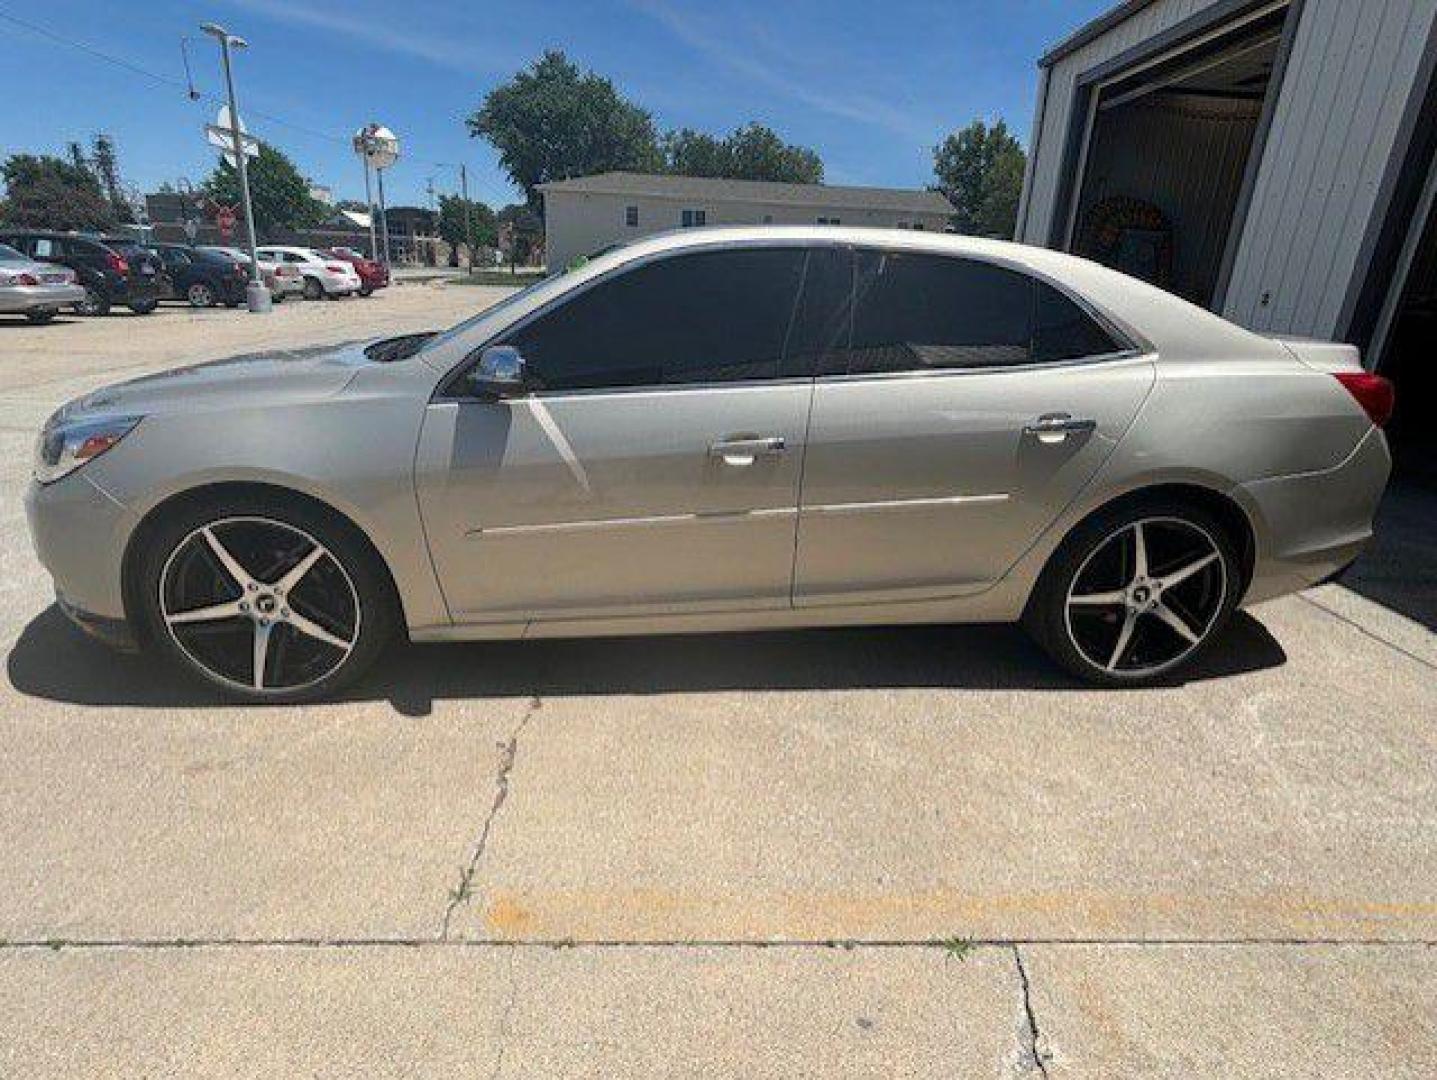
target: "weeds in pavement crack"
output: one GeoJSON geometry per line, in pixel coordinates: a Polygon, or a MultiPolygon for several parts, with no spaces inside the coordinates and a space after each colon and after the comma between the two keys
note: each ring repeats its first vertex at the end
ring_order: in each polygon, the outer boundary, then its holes
{"type": "Polygon", "coordinates": [[[474,880],[485,852],[494,823],[507,798],[510,775],[517,755],[519,739],[532,716],[543,707],[541,699],[535,695],[518,723],[505,741],[498,744],[500,758],[495,781],[495,795],[485,819],[474,851],[468,863],[460,868],[459,884],[448,892],[449,902],[444,913],[439,936],[440,940],[448,939],[451,920],[458,907],[472,899],[474,880]]]}

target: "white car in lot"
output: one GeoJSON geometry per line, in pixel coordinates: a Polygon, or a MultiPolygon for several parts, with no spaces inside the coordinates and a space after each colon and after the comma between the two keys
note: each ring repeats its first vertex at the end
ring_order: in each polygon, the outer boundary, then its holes
{"type": "Polygon", "coordinates": [[[362,282],[355,268],[349,263],[339,259],[326,257],[308,247],[271,245],[257,248],[260,259],[289,265],[298,269],[303,278],[303,294],[306,299],[315,300],[325,297],[349,296],[359,292],[362,282]]]}
{"type": "MultiPolygon", "coordinates": [[[[267,258],[261,253],[258,260],[261,274],[274,302],[280,302],[288,296],[302,293],[305,285],[304,275],[296,265],[267,258]]],[[[247,265],[249,261],[248,253],[237,247],[212,245],[200,247],[200,250],[223,255],[242,265],[247,265]]]]}

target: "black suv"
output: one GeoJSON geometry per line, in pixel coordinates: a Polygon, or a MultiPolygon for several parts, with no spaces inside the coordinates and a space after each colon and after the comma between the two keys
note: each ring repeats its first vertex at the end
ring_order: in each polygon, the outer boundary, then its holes
{"type": "Polygon", "coordinates": [[[203,251],[188,245],[164,243],[151,245],[163,263],[161,294],[163,298],[187,300],[193,307],[207,307],[217,304],[236,307],[244,303],[249,275],[247,262],[241,263],[218,253],[203,251]]]}
{"type": "Polygon", "coordinates": [[[149,314],[157,307],[159,296],[160,260],[129,238],[107,238],[90,235],[33,230],[2,230],[0,239],[36,261],[60,264],[73,269],[86,292],[86,300],[75,306],[81,314],[104,315],[116,304],[126,305],[137,314],[149,314]]]}

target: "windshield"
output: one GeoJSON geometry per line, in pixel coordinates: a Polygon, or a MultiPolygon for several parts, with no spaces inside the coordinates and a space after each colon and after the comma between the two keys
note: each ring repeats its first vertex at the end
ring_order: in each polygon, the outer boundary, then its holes
{"type": "Polygon", "coordinates": [[[24,255],[14,248],[6,244],[0,243],[0,260],[9,261],[28,261],[24,255]]]}
{"type": "Polygon", "coordinates": [[[562,274],[555,274],[536,282],[485,308],[469,318],[429,339],[414,355],[418,355],[439,347],[461,336],[475,325],[527,299],[538,290],[553,283],[562,274]]]}

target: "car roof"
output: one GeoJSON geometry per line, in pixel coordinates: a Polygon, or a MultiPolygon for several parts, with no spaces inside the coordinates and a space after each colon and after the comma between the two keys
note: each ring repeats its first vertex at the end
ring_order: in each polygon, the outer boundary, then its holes
{"type": "Polygon", "coordinates": [[[797,244],[803,246],[831,244],[972,258],[1003,265],[1043,278],[1090,304],[1147,351],[1157,351],[1166,358],[1205,358],[1230,355],[1270,355],[1278,345],[1162,289],[1092,261],[1063,252],[994,239],[935,232],[840,226],[762,225],[677,229],[640,238],[595,258],[570,273],[576,284],[602,275],[628,263],[667,254],[733,246],[797,244]]]}

